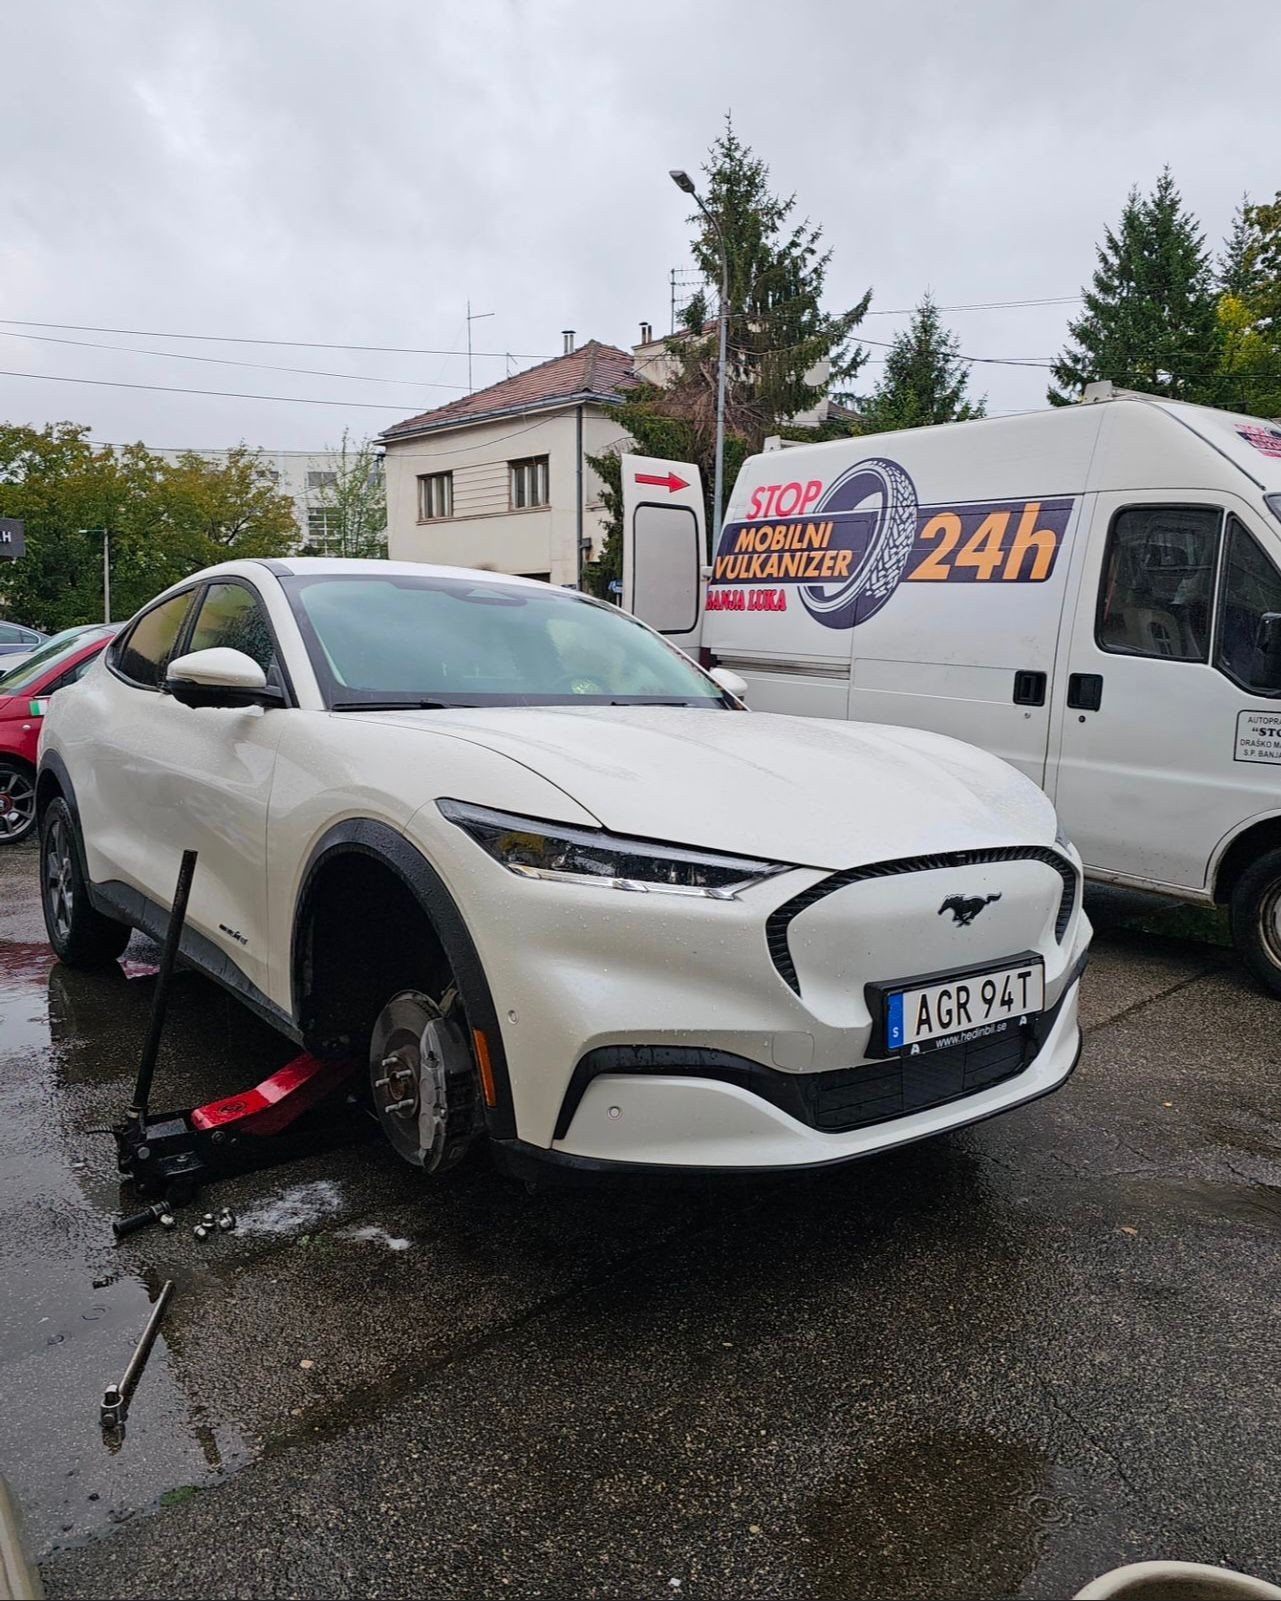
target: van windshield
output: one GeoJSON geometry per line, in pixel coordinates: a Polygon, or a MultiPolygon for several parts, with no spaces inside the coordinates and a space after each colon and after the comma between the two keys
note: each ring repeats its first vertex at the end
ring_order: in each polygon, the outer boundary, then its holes
{"type": "Polygon", "coordinates": [[[716,685],[683,654],[615,607],[570,592],[470,578],[390,573],[299,576],[282,579],[329,709],[354,710],[376,706],[431,706],[643,704],[724,707],[730,704],[716,685]]]}

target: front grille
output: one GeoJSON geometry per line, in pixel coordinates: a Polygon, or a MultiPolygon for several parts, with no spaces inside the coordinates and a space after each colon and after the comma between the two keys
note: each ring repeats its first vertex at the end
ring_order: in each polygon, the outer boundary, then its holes
{"type": "Polygon", "coordinates": [[[1055,924],[1056,939],[1061,943],[1070,923],[1077,892],[1077,874],[1070,861],[1051,848],[1010,846],[944,853],[891,860],[843,870],[799,893],[768,916],[766,927],[767,946],[774,967],[798,996],[802,990],[789,947],[788,928],[795,917],[827,896],[851,884],[892,875],[1021,860],[1039,861],[1054,868],[1064,882],[1055,924]]]}
{"type": "Polygon", "coordinates": [[[1034,1036],[1015,1029],[1005,1035],[925,1053],[796,1079],[808,1104],[810,1125],[825,1132],[844,1132],[935,1107],[1016,1076],[1030,1064],[1039,1046],[1034,1036]]]}

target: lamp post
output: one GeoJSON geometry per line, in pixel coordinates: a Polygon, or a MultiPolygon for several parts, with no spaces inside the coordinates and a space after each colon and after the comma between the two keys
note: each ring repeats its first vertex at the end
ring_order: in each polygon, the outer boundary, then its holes
{"type": "Polygon", "coordinates": [[[678,188],[693,198],[714,231],[718,243],[721,265],[719,320],[713,516],[710,559],[714,559],[719,546],[722,520],[723,500],[724,428],[727,355],[729,268],[728,252],[720,221],[700,197],[690,176],[683,169],[672,169],[669,174],[678,188]]]}
{"type": "Polygon", "coordinates": [[[103,542],[103,595],[104,623],[111,623],[110,568],[110,532],[106,526],[96,529],[89,528],[78,530],[82,534],[86,535],[100,534],[103,542]]]}

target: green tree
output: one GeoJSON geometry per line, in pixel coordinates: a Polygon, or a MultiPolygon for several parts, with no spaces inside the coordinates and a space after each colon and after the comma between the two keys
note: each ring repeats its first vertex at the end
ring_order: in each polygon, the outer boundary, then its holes
{"type": "Polygon", "coordinates": [[[968,397],[969,366],[959,354],[959,342],[955,333],[945,327],[928,292],[919,304],[907,329],[894,338],[887,354],[884,374],[872,397],[862,406],[865,423],[872,432],[975,419],[985,415],[986,398],[971,402],[968,397]]]}
{"type": "Polygon", "coordinates": [[[240,446],[219,463],[189,454],[173,464],[140,446],[94,448],[85,426],[64,422],[39,429],[0,423],[0,514],[24,519],[27,553],[17,561],[0,563],[0,611],[51,631],[102,618],[102,530],[110,534],[113,617],[127,617],[157,592],[202,567],[233,557],[279,554],[289,549],[297,536],[291,500],[276,487],[273,473],[258,454],[240,446]]]}
{"type": "MultiPolygon", "coordinates": [[[[822,308],[830,252],[821,249],[822,228],[794,218],[797,199],[772,193],[767,165],[737,136],[729,116],[704,165],[706,202],[724,237],[728,264],[728,343],[724,479],[728,491],[744,458],[775,433],[810,439],[836,437],[852,431],[845,423],[799,429],[790,420],[812,409],[833,386],[843,386],[855,377],[867,355],[850,341],[870,302],[870,290],[852,307],[833,313],[822,308]]],[[[693,257],[707,285],[684,310],[682,332],[667,343],[675,374],[664,388],[646,384],[629,392],[616,416],[637,452],[693,462],[701,469],[710,531],[714,522],[712,505],[719,328],[710,295],[720,295],[721,257],[717,227],[698,210],[691,216],[693,257]]],[[[621,569],[621,471],[617,452],[588,459],[603,485],[607,535],[602,556],[584,571],[585,586],[602,595],[621,569]]]]}
{"type": "Polygon", "coordinates": [[[822,229],[808,220],[795,220],[796,196],[779,197],[770,189],[768,165],[739,139],[727,114],[724,130],[712,145],[703,168],[709,217],[697,209],[688,219],[695,230],[691,250],[708,288],[687,306],[683,320],[689,337],[679,345],[685,377],[714,402],[717,332],[708,328],[711,293],[720,294],[722,237],[728,262],[728,413],[755,450],[778,422],[809,410],[833,387],[843,386],[856,376],[867,354],[850,340],[870,305],[870,290],[854,305],[837,313],[824,310],[822,300],[832,252],[821,249],[822,229]],[[827,363],[827,381],[813,382],[815,371],[827,363]]]}
{"type": "Polygon", "coordinates": [[[1247,193],[1243,195],[1233,216],[1232,227],[1224,243],[1217,263],[1216,286],[1221,296],[1243,297],[1247,295],[1253,282],[1252,244],[1254,232],[1250,219],[1251,207],[1247,193]]]}
{"type": "Polygon", "coordinates": [[[1233,235],[1241,234],[1236,249],[1238,266],[1229,289],[1226,273],[1218,310],[1223,346],[1224,403],[1246,412],[1269,417],[1281,415],[1281,191],[1272,203],[1243,206],[1233,235]]]}
{"type": "Polygon", "coordinates": [[[333,482],[321,487],[311,505],[325,513],[324,535],[310,535],[304,545],[304,554],[368,558],[387,558],[387,517],[386,494],[381,458],[369,440],[353,444],[344,430],[340,448],[332,452],[333,482]]]}
{"type": "Polygon", "coordinates": [[[1077,398],[1088,382],[1102,380],[1176,399],[1217,403],[1222,390],[1220,366],[1222,343],[1216,307],[1213,266],[1199,225],[1185,207],[1167,167],[1149,197],[1132,189],[1116,229],[1106,229],[1082,316],[1068,325],[1072,341],[1051,369],[1058,387],[1047,391],[1051,404],[1064,405],[1077,398]]]}

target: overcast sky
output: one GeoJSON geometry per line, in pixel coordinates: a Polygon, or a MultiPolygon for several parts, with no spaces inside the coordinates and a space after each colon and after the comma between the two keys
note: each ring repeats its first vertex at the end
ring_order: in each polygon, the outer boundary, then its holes
{"type": "MultiPolygon", "coordinates": [[[[838,308],[873,287],[867,337],[886,341],[926,287],[942,305],[1075,295],[1088,277],[1102,225],[1115,220],[1131,183],[1149,187],[1166,161],[1216,246],[1243,190],[1264,199],[1281,187],[1281,4],[1276,0],[1076,0],[1036,5],[1027,0],[648,0],[638,7],[599,0],[215,0],[8,0],[0,19],[0,318],[132,330],[117,334],[0,323],[0,368],[13,372],[323,400],[325,405],[159,392],[0,375],[0,420],[83,420],[100,440],[183,446],[324,447],[349,429],[362,436],[464,391],[466,357],[172,340],[163,333],[462,351],[470,298],[476,349],[512,353],[516,366],[559,351],[561,329],[629,346],[642,319],[669,326],[668,270],[688,264],[687,203],[666,177],[670,166],[697,168],[726,113],[832,245],[829,299],[838,308]],[[17,332],[201,356],[201,361],[32,341],[17,332]],[[377,382],[212,364],[208,358],[362,375],[377,382]]],[[[1044,359],[1061,348],[1068,305],[951,313],[967,354],[1044,359]]],[[[1045,373],[1008,366],[975,366],[972,383],[996,411],[1044,404],[1045,373]]],[[[477,388],[509,370],[503,355],[475,358],[477,388]]]]}

